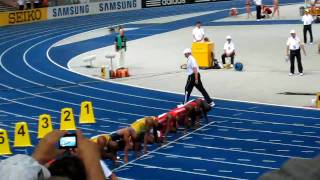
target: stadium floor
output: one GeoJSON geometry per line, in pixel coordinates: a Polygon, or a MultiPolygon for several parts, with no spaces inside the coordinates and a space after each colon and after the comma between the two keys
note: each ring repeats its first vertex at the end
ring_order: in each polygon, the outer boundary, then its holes
{"type": "MultiPolygon", "coordinates": [[[[177,15],[176,7],[156,8],[120,13],[74,18],[1,28],[0,47],[0,128],[7,130],[12,144],[15,122],[24,121],[28,123],[33,146],[37,144],[37,119],[40,114],[51,114],[55,130],[59,128],[60,109],[67,107],[73,108],[77,120],[81,102],[87,100],[92,101],[97,121],[94,125],[76,125],[89,137],[103,133],[108,133],[125,126],[137,119],[147,115],[157,115],[165,112],[181,103],[183,95],[130,86],[109,82],[98,81],[70,72],[66,68],[69,59],[77,55],[90,50],[105,46],[113,42],[112,35],[57,47],[52,46],[57,42],[72,35],[99,28],[144,19],[173,15],[177,15]]],[[[315,110],[232,101],[221,100],[217,99],[215,108],[210,112],[210,122],[198,129],[187,134],[173,134],[169,139],[169,143],[161,147],[151,146],[148,154],[137,158],[130,154],[130,163],[116,168],[115,171],[118,176],[129,179],[173,179],[177,178],[190,179],[257,179],[262,173],[278,168],[283,162],[292,157],[309,158],[317,156],[319,148],[320,111],[315,110]]],[[[228,14],[227,9],[233,6],[242,7],[243,1],[226,2],[179,6],[179,14],[209,10],[221,10],[221,12],[208,14],[197,18],[201,20],[225,18],[228,14]]],[[[192,25],[196,18],[188,18],[177,22],[160,24],[162,31],[152,31],[153,34],[174,30],[192,25]]],[[[144,26],[139,29],[140,36],[132,30],[130,39],[144,38],[146,34],[150,34],[149,26],[144,26]]],[[[14,153],[31,153],[34,147],[29,148],[11,148],[14,153]]]]}

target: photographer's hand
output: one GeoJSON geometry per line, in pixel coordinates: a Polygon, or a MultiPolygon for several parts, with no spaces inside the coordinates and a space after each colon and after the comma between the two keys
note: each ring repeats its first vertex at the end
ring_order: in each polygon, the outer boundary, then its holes
{"type": "Polygon", "coordinates": [[[62,131],[56,130],[49,133],[42,139],[41,139],[39,143],[35,149],[33,153],[32,157],[41,164],[43,165],[50,161],[50,160],[54,159],[65,152],[65,150],[60,150],[56,148],[56,144],[59,142],[60,138],[64,136],[66,133],[66,131],[62,131]]]}
{"type": "Polygon", "coordinates": [[[95,143],[87,139],[82,135],[81,131],[77,130],[77,137],[78,143],[77,154],[79,158],[83,161],[86,171],[87,177],[88,180],[103,180],[105,179],[100,162],[101,156],[99,146],[95,143]]]}

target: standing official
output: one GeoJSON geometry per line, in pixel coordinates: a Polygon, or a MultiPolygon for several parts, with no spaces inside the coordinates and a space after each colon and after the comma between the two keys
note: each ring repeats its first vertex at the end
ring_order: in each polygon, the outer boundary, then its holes
{"type": "Polygon", "coordinates": [[[183,51],[184,55],[187,59],[187,70],[188,76],[187,83],[185,87],[185,96],[184,103],[186,103],[188,101],[194,86],[201,92],[205,99],[207,103],[211,105],[212,106],[214,106],[214,103],[204,88],[202,84],[198,66],[195,59],[191,54],[191,49],[188,48],[183,51]]]}
{"type": "Polygon", "coordinates": [[[260,21],[261,20],[261,16],[262,4],[262,0],[254,0],[256,7],[256,15],[257,21],[260,21]]]}
{"type": "Polygon", "coordinates": [[[196,21],[196,26],[193,30],[192,32],[193,38],[193,42],[203,42],[203,41],[205,37],[204,29],[201,27],[201,23],[199,20],[197,23],[196,21]]]}
{"type": "Polygon", "coordinates": [[[295,58],[297,59],[299,74],[300,72],[300,76],[303,76],[303,68],[301,60],[301,47],[305,56],[306,54],[306,52],[304,46],[296,35],[295,29],[290,31],[291,37],[288,38],[286,52],[288,58],[289,56],[290,62],[290,71],[289,76],[291,76],[294,74],[295,68],[294,66],[295,62],[295,58]]]}
{"type": "Polygon", "coordinates": [[[308,9],[306,9],[304,14],[302,18],[303,26],[304,24],[303,28],[304,42],[306,45],[307,41],[307,32],[309,32],[310,38],[310,44],[313,44],[313,40],[312,27],[313,20],[314,20],[311,14],[310,14],[308,9]]]}
{"type": "Polygon", "coordinates": [[[125,29],[121,28],[119,30],[119,34],[120,35],[116,36],[115,41],[115,49],[117,53],[118,51],[119,57],[119,68],[125,68],[125,54],[127,47],[126,42],[127,42],[126,38],[124,34],[124,30],[125,29]]]}

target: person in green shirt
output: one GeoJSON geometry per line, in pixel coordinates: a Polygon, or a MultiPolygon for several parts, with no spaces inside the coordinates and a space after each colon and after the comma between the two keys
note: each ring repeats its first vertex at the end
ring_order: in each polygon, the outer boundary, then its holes
{"type": "Polygon", "coordinates": [[[126,41],[126,36],[124,34],[124,29],[121,27],[119,30],[119,35],[116,36],[115,41],[115,49],[117,53],[118,51],[119,55],[119,68],[125,68],[125,53],[127,48],[126,43],[127,39],[126,41]]]}

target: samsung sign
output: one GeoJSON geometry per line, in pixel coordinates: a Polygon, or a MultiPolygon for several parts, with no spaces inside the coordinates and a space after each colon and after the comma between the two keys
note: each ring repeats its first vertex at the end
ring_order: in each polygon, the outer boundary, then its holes
{"type": "Polygon", "coordinates": [[[52,10],[52,14],[51,12],[52,17],[56,18],[59,17],[67,17],[74,16],[85,15],[90,13],[90,9],[88,4],[84,4],[86,5],[77,5],[71,6],[53,7],[52,10]]]}
{"type": "Polygon", "coordinates": [[[80,16],[87,15],[104,13],[111,12],[125,11],[132,10],[141,9],[141,0],[110,0],[105,2],[95,3],[82,4],[63,6],[49,7],[48,10],[48,19],[51,19],[62,18],[80,16]]]}
{"type": "Polygon", "coordinates": [[[138,4],[137,0],[124,0],[120,1],[107,1],[103,3],[99,3],[99,12],[109,12],[129,10],[134,9],[141,8],[141,3],[138,4]]]}

